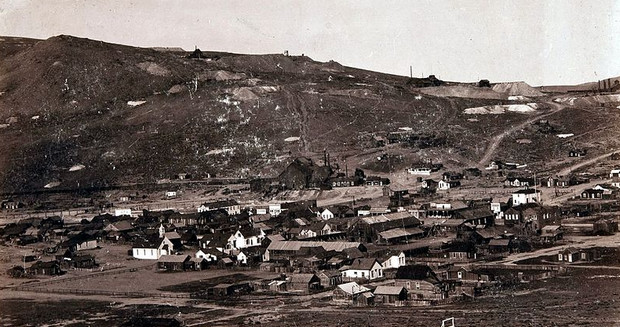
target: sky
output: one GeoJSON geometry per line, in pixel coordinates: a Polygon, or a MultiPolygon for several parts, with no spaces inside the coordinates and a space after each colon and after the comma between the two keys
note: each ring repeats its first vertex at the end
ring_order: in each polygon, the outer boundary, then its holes
{"type": "Polygon", "coordinates": [[[294,0],[286,1],[232,0],[210,1],[180,0],[98,0],[80,1],[0,0],[0,35],[44,38],[64,34],[136,46],[179,46],[192,51],[196,45],[201,49],[242,53],[281,53],[288,50],[291,55],[304,54],[318,61],[334,60],[344,65],[401,75],[409,75],[411,65],[414,77],[433,74],[444,80],[469,82],[488,78],[491,82],[512,81],[525,81],[533,85],[577,84],[620,75],[620,0],[538,0],[454,0],[370,1],[294,0]]]}

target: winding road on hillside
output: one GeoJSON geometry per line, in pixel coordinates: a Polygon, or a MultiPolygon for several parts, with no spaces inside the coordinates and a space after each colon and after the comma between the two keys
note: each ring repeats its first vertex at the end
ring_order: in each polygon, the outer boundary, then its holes
{"type": "Polygon", "coordinates": [[[606,180],[597,180],[591,181],[587,183],[575,185],[563,190],[566,192],[570,191],[570,192],[553,198],[548,200],[543,203],[546,205],[551,206],[555,205],[559,205],[568,200],[576,196],[580,196],[580,195],[584,190],[595,187],[596,185],[610,183],[611,179],[606,180]]]}
{"type": "Polygon", "coordinates": [[[612,151],[584,161],[581,161],[575,164],[565,168],[561,170],[558,174],[558,176],[566,176],[568,175],[572,172],[580,168],[591,165],[603,159],[608,157],[617,152],[618,151],[612,151]]]}
{"type": "Polygon", "coordinates": [[[505,137],[522,129],[529,125],[538,120],[554,114],[562,110],[567,107],[565,105],[553,102],[544,102],[554,107],[552,110],[544,114],[538,115],[529,119],[506,130],[501,133],[494,136],[493,137],[482,158],[479,160],[478,165],[479,168],[484,168],[488,163],[494,156],[497,149],[505,137]]]}

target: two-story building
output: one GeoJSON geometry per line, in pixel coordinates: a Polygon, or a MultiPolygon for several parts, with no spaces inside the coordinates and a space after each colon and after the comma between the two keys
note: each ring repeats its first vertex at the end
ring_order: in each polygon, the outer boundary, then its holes
{"type": "Polygon", "coordinates": [[[381,264],[377,259],[373,258],[359,258],[354,260],[352,264],[341,268],[342,277],[349,280],[354,279],[363,279],[372,280],[376,279],[383,278],[383,268],[381,264]]]}
{"type": "Polygon", "coordinates": [[[535,189],[531,189],[523,189],[512,193],[512,205],[515,206],[532,203],[540,203],[541,197],[541,192],[535,189]]]}

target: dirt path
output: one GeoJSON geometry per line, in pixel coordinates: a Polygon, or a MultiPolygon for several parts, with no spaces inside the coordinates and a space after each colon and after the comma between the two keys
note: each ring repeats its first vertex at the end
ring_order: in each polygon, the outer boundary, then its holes
{"type": "Polygon", "coordinates": [[[495,263],[502,264],[509,264],[513,265],[517,261],[535,258],[542,256],[555,255],[560,251],[570,247],[575,248],[607,247],[617,247],[620,243],[620,234],[616,234],[611,236],[585,237],[577,237],[571,238],[575,241],[570,244],[557,246],[549,248],[537,250],[532,252],[511,254],[506,258],[495,263]]]}
{"type": "Polygon", "coordinates": [[[561,170],[558,174],[560,176],[567,176],[573,171],[583,167],[591,165],[603,159],[608,157],[617,152],[618,151],[612,151],[584,161],[579,162],[561,170]]]}
{"type": "Polygon", "coordinates": [[[505,137],[522,129],[529,125],[538,120],[554,114],[566,108],[566,106],[558,103],[550,102],[546,102],[546,103],[555,107],[555,110],[552,109],[551,111],[544,114],[538,115],[527,120],[506,130],[499,134],[494,136],[491,142],[487,148],[483,156],[477,164],[479,168],[484,168],[487,164],[493,157],[498,147],[501,143],[505,137]]]}
{"type": "Polygon", "coordinates": [[[572,198],[574,196],[578,196],[586,189],[591,188],[599,184],[611,183],[611,180],[595,180],[597,181],[592,181],[588,183],[581,184],[564,189],[572,192],[553,198],[544,202],[545,205],[557,205],[572,198]]]}

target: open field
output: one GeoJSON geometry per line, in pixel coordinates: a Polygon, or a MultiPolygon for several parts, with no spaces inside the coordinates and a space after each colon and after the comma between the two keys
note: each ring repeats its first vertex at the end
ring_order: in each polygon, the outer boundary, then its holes
{"type": "Polygon", "coordinates": [[[428,308],[389,308],[362,308],[335,306],[324,300],[312,300],[306,303],[286,304],[286,298],[276,302],[255,300],[253,304],[243,301],[236,305],[223,307],[199,301],[142,299],[102,298],[98,300],[91,297],[4,292],[0,305],[4,325],[27,325],[27,320],[34,326],[46,319],[47,323],[61,323],[66,326],[80,326],[97,321],[99,326],[112,326],[132,317],[154,315],[165,317],[177,317],[190,326],[238,326],[254,321],[268,322],[273,326],[303,325],[308,326],[401,326],[405,325],[426,326],[438,326],[442,318],[455,317],[457,326],[509,325],[515,326],[613,326],[620,323],[620,304],[616,299],[620,291],[620,279],[616,270],[598,269],[576,269],[561,277],[534,282],[470,301],[428,308]],[[75,311],[83,312],[78,316],[67,318],[66,314],[75,311]],[[33,301],[38,303],[35,309],[26,304],[33,301]],[[44,316],[50,310],[57,314],[44,316]],[[536,296],[536,301],[532,301],[532,296],[536,296]]]}

